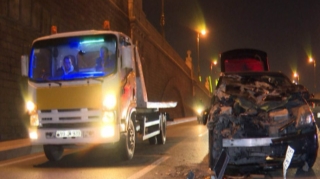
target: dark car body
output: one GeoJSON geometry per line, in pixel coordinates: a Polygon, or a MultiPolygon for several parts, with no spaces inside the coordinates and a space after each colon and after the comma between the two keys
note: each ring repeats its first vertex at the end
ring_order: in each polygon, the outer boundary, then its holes
{"type": "Polygon", "coordinates": [[[320,124],[320,99],[311,98],[313,99],[309,99],[308,102],[313,113],[316,123],[319,128],[320,124]]]}
{"type": "Polygon", "coordinates": [[[317,129],[313,115],[307,101],[309,97],[309,93],[303,86],[293,84],[288,77],[280,72],[271,72],[261,66],[256,68],[260,70],[247,71],[225,72],[220,76],[219,81],[212,99],[210,112],[208,117],[207,125],[209,132],[209,164],[211,169],[221,168],[218,158],[223,154],[228,155],[228,167],[248,168],[253,169],[271,169],[282,168],[288,146],[294,149],[294,153],[290,167],[303,167],[308,169],[312,167],[317,157],[318,141],[317,129]]]}

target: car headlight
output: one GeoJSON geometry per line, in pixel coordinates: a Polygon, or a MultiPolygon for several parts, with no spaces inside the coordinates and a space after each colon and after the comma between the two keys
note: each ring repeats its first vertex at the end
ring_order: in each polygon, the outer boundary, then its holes
{"type": "Polygon", "coordinates": [[[117,102],[116,97],[115,95],[109,94],[108,96],[107,94],[103,101],[103,105],[107,110],[111,110],[115,108],[113,107],[115,107],[117,102]]]}
{"type": "Polygon", "coordinates": [[[308,125],[313,123],[314,119],[314,117],[312,113],[307,113],[305,114],[300,116],[299,124],[300,126],[304,125],[308,125]]]}
{"type": "Polygon", "coordinates": [[[198,108],[197,111],[198,114],[201,115],[203,110],[202,108],[198,108]]]}

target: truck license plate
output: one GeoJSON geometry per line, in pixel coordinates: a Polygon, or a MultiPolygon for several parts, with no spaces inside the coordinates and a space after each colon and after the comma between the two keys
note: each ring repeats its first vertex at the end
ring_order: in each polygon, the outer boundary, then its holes
{"type": "Polygon", "coordinates": [[[81,137],[81,130],[64,130],[62,131],[56,131],[56,136],[57,138],[72,137],[81,137]]]}

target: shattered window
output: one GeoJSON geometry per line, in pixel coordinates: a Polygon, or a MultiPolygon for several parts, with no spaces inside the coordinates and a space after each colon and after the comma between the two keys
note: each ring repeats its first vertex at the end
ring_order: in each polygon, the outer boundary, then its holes
{"type": "Polygon", "coordinates": [[[228,72],[232,72],[249,71],[264,71],[264,66],[263,62],[258,60],[259,59],[252,58],[248,58],[242,59],[244,58],[238,58],[240,59],[225,60],[225,71],[228,72]]]}

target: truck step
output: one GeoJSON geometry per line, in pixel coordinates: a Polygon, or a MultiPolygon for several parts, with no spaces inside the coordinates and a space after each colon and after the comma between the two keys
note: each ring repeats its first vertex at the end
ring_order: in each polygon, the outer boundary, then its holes
{"type": "Polygon", "coordinates": [[[152,137],[157,135],[160,134],[160,130],[156,130],[158,131],[155,131],[151,133],[147,134],[143,136],[143,140],[145,140],[152,137]]]}

